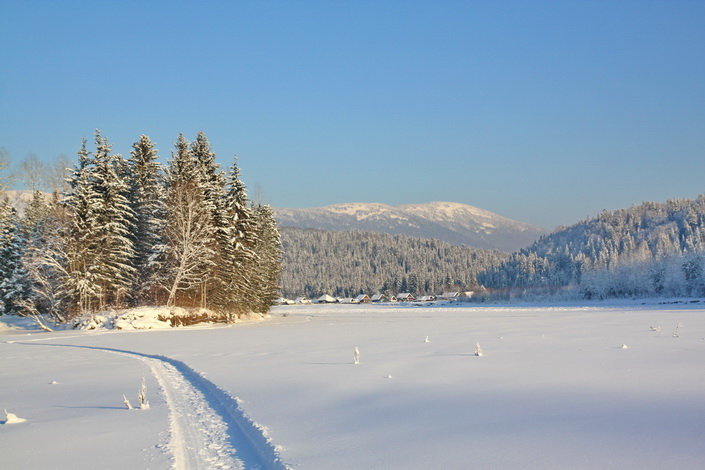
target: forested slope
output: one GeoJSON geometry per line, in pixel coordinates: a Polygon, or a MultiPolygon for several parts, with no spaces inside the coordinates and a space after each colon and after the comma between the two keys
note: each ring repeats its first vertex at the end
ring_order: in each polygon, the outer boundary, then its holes
{"type": "Polygon", "coordinates": [[[705,195],[694,200],[680,199],[660,203],[648,202],[625,209],[604,212],[595,217],[542,237],[529,247],[512,255],[500,266],[492,267],[479,275],[479,281],[487,287],[498,289],[515,288],[523,289],[540,288],[554,290],[569,286],[577,287],[582,294],[588,297],[661,294],[685,295],[705,295],[702,252],[705,247],[705,195]]]}
{"type": "Polygon", "coordinates": [[[337,296],[352,296],[363,292],[369,294],[380,292],[395,293],[407,291],[419,294],[436,294],[444,290],[467,290],[477,286],[476,274],[489,267],[497,265],[508,256],[497,251],[475,249],[431,239],[423,239],[404,236],[354,231],[330,231],[284,227],[280,229],[284,254],[284,267],[282,275],[282,293],[286,296],[306,295],[311,297],[326,293],[337,296]]]}

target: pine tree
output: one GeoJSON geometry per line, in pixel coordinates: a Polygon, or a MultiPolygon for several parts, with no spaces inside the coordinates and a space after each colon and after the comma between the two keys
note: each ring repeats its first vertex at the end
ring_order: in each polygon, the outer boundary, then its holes
{"type": "Polygon", "coordinates": [[[135,217],[134,231],[131,235],[135,252],[134,265],[136,272],[134,289],[136,294],[133,300],[137,303],[144,302],[153,304],[157,302],[159,275],[163,262],[163,242],[162,235],[165,225],[164,188],[160,165],[157,161],[157,152],[152,141],[146,135],[141,135],[138,141],[134,143],[129,162],[130,166],[130,205],[135,217]]]}
{"type": "Polygon", "coordinates": [[[21,268],[20,261],[22,243],[18,231],[18,218],[16,210],[11,206],[6,196],[0,194],[0,314],[17,314],[16,299],[28,295],[28,288],[24,276],[20,275],[21,268]]]}
{"type": "Polygon", "coordinates": [[[94,183],[98,204],[95,211],[97,225],[95,233],[98,252],[96,261],[97,283],[100,289],[101,308],[108,306],[122,306],[134,285],[135,269],[132,263],[135,257],[133,239],[131,235],[134,231],[134,215],[128,199],[129,187],[126,177],[128,163],[118,154],[112,154],[108,141],[97,131],[96,136],[96,145],[94,183]]]}
{"type": "Polygon", "coordinates": [[[96,237],[97,223],[96,211],[99,204],[98,196],[94,186],[95,161],[86,148],[85,138],[78,153],[78,161],[68,180],[69,191],[62,202],[66,210],[66,221],[61,233],[62,240],[61,247],[65,260],[65,267],[59,295],[62,299],[69,316],[90,312],[97,307],[98,287],[96,282],[97,260],[97,241],[96,237]]]}
{"type": "Polygon", "coordinates": [[[256,238],[257,242],[254,248],[258,259],[255,278],[258,282],[257,294],[255,306],[255,311],[261,313],[267,312],[278,296],[279,286],[279,280],[281,275],[282,257],[281,239],[270,205],[260,205],[255,208],[254,215],[256,222],[256,238]]]}
{"type": "Polygon", "coordinates": [[[216,155],[212,150],[211,145],[204,132],[200,131],[197,135],[195,140],[190,144],[190,150],[195,162],[200,180],[200,185],[203,192],[203,203],[209,212],[215,241],[214,250],[214,262],[212,268],[204,275],[201,290],[201,306],[205,307],[207,303],[217,306],[217,298],[225,285],[220,266],[223,262],[224,253],[227,249],[226,241],[228,236],[228,229],[226,209],[225,184],[225,178],[216,161],[216,155]]]}
{"type": "Polygon", "coordinates": [[[253,249],[256,239],[256,234],[252,212],[248,206],[248,201],[246,188],[240,177],[239,168],[235,159],[231,167],[224,204],[224,210],[225,218],[222,230],[218,232],[219,237],[220,257],[218,275],[221,287],[214,299],[219,309],[227,313],[231,320],[233,315],[239,315],[251,310],[257,295],[255,277],[255,270],[257,257],[253,249]]]}

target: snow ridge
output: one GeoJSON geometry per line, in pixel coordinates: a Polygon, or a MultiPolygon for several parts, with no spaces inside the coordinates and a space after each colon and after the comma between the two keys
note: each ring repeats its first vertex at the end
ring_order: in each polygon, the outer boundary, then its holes
{"type": "Polygon", "coordinates": [[[237,399],[181,361],[166,356],[145,354],[133,351],[109,348],[63,344],[44,344],[50,346],[81,348],[129,356],[144,361],[162,388],[169,410],[171,434],[168,447],[174,458],[174,470],[205,469],[234,469],[287,470],[291,469],[283,461],[263,428],[252,420],[241,408],[237,399]]]}
{"type": "Polygon", "coordinates": [[[470,205],[452,202],[433,202],[424,204],[410,204],[394,206],[380,203],[345,203],[313,208],[275,208],[275,215],[278,222],[282,227],[312,228],[323,230],[356,230],[405,235],[415,237],[440,239],[455,244],[466,244],[475,248],[496,249],[511,252],[528,245],[546,232],[541,229],[470,205]]]}

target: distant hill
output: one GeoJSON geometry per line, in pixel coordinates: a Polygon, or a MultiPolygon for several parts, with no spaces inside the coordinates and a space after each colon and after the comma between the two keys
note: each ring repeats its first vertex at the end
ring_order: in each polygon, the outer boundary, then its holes
{"type": "Polygon", "coordinates": [[[437,240],[357,231],[331,231],[285,227],[280,229],[284,254],[284,266],[281,281],[283,295],[290,297],[302,295],[317,297],[323,294],[338,296],[354,296],[360,294],[411,292],[415,294],[438,294],[444,291],[462,291],[475,289],[477,285],[476,275],[483,270],[497,266],[508,257],[506,253],[460,246],[437,240]]]}
{"type": "Polygon", "coordinates": [[[705,195],[693,200],[684,199],[670,200],[663,203],[648,202],[625,209],[607,211],[541,238],[530,246],[512,255],[500,266],[493,267],[478,275],[478,281],[489,288],[517,288],[521,289],[542,288],[554,289],[569,286],[577,287],[587,297],[662,295],[705,295],[705,195]]]}
{"type": "Polygon", "coordinates": [[[515,221],[491,212],[464,204],[449,202],[432,202],[425,204],[418,204],[394,206],[378,203],[347,203],[314,208],[278,208],[274,209],[278,225],[285,227],[311,228],[327,230],[353,230],[404,235],[414,237],[439,239],[457,245],[462,244],[483,249],[494,249],[511,252],[529,245],[546,232],[541,229],[522,222],[515,221]]]}

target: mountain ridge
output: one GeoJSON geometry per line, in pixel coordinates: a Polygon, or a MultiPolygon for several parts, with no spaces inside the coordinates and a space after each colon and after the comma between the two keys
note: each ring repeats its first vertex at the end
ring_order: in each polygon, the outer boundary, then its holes
{"type": "Polygon", "coordinates": [[[394,206],[382,203],[343,203],[311,208],[274,208],[275,218],[282,227],[312,228],[326,230],[358,230],[437,239],[458,245],[462,244],[483,249],[496,249],[510,252],[528,246],[547,231],[523,222],[516,221],[492,212],[465,204],[454,202],[436,201],[422,204],[406,204],[394,206]]]}

